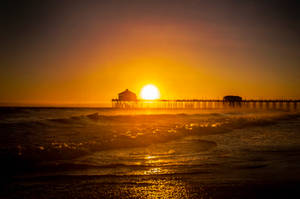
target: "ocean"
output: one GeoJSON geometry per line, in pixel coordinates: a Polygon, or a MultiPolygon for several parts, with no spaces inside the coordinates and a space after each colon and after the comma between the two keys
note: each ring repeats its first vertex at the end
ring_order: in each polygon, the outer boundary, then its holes
{"type": "Polygon", "coordinates": [[[271,197],[280,198],[288,198],[295,194],[299,194],[300,176],[300,110],[242,109],[210,110],[124,110],[108,108],[51,108],[1,107],[0,112],[0,127],[1,179],[0,198],[7,198],[267,198],[271,197]]]}

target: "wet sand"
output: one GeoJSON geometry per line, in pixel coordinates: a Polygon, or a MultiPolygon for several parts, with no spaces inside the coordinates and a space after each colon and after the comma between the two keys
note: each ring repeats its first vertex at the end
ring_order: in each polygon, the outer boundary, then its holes
{"type": "Polygon", "coordinates": [[[300,194],[299,184],[300,186],[300,180],[274,181],[270,180],[258,180],[255,182],[231,181],[220,179],[218,183],[214,182],[210,182],[205,179],[201,180],[201,175],[187,174],[182,175],[161,175],[139,176],[124,176],[120,177],[116,176],[58,176],[44,177],[20,179],[16,182],[7,182],[2,187],[0,198],[214,198],[218,199],[229,198],[294,198],[300,194]]]}

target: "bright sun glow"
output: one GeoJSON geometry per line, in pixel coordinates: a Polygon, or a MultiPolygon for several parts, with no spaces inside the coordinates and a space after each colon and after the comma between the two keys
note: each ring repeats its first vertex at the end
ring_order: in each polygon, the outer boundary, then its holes
{"type": "Polygon", "coordinates": [[[154,100],[159,98],[160,96],[159,91],[156,86],[155,86],[151,84],[150,84],[148,85],[147,85],[142,88],[141,95],[142,99],[149,100],[154,100]]]}

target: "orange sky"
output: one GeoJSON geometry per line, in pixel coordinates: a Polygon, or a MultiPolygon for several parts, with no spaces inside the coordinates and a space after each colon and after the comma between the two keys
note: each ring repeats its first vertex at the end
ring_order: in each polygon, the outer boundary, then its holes
{"type": "Polygon", "coordinates": [[[265,10],[261,9],[259,3],[252,6],[241,4],[229,7],[225,5],[203,4],[193,1],[187,4],[180,0],[178,4],[160,3],[146,4],[135,1],[135,4],[110,3],[95,6],[91,5],[66,5],[62,8],[49,11],[48,15],[28,30],[22,30],[18,39],[13,37],[6,43],[12,47],[7,49],[0,68],[0,102],[8,104],[46,104],[50,105],[77,104],[109,104],[111,99],[127,88],[138,94],[143,86],[150,83],[155,85],[159,88],[162,98],[166,99],[183,98],[219,98],[230,93],[248,98],[300,98],[299,40],[298,36],[299,26],[291,26],[294,22],[270,9],[268,17],[263,14],[265,10]]]}

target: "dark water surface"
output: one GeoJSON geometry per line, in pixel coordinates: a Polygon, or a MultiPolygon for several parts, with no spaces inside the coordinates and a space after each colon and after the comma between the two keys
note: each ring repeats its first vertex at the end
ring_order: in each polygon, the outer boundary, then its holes
{"type": "Polygon", "coordinates": [[[2,169],[1,192],[0,197],[5,198],[163,198],[286,198],[293,194],[299,194],[300,170],[300,115],[298,111],[276,110],[260,110],[186,111],[121,111],[105,108],[0,108],[0,148],[2,169]]]}

